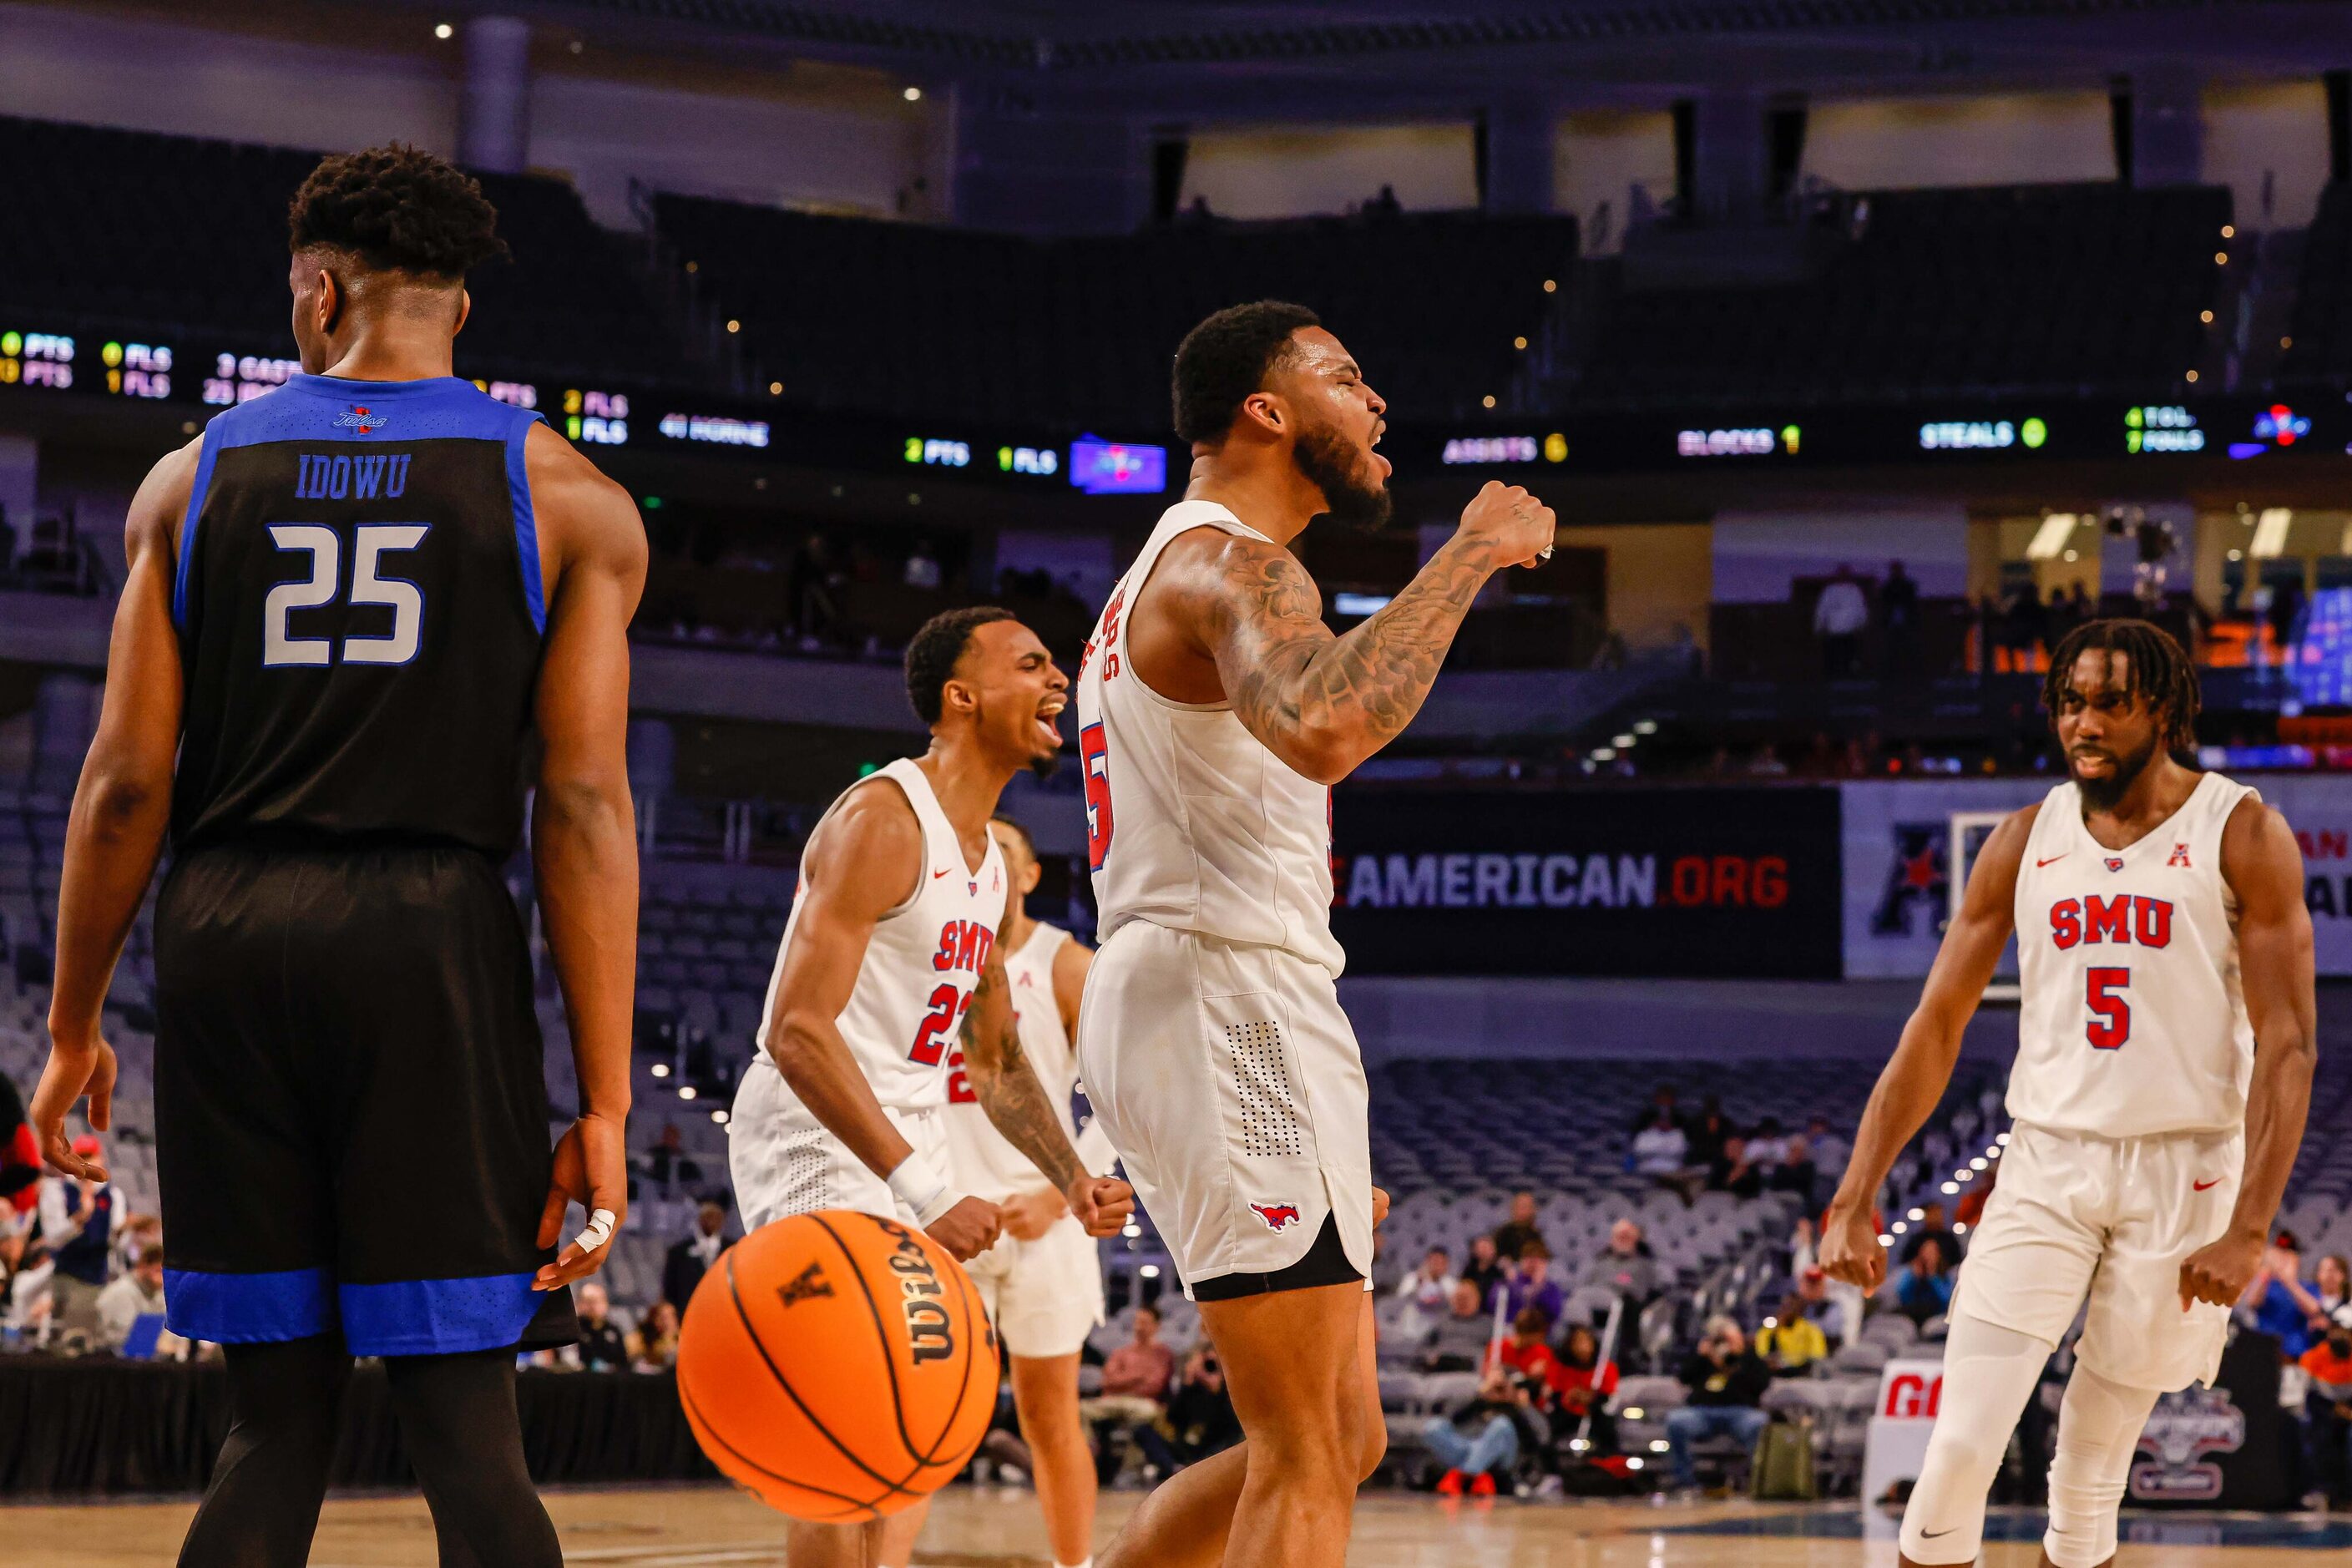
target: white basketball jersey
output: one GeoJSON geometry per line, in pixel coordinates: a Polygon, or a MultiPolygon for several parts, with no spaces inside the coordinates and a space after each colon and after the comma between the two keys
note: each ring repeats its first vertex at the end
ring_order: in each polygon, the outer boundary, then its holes
{"type": "Polygon", "coordinates": [[[2113,1138],[2241,1129],[2252,1066],[2253,1037],[2242,998],[2236,933],[2237,904],[2221,874],[2221,837],[2231,814],[2252,789],[2209,772],[2173,817],[2124,850],[2104,848],[2084,826],[2079,791],[2071,781],[2051,790],[2032,828],[2015,889],[2015,913],[2021,963],[2020,1047],[2006,1099],[2011,1118],[2047,1128],[2113,1138]]]}
{"type": "Polygon", "coordinates": [[[1089,854],[1103,941],[1134,920],[1240,943],[1282,948],[1339,974],[1345,956],[1330,930],[1329,789],[1295,772],[1252,735],[1226,704],[1179,704],[1151,690],[1129,665],[1124,617],[1171,540],[1204,526],[1247,538],[1265,539],[1219,503],[1186,500],[1170,507],[1110,596],[1081,660],[1077,695],[1089,854]]]}
{"type": "MultiPolygon", "coordinates": [[[[924,773],[912,760],[901,758],[851,788],[897,786],[911,804],[923,834],[924,861],[914,893],[876,922],[851,997],[836,1019],[837,1027],[883,1107],[919,1110],[947,1102],[948,1057],[956,1047],[959,1024],[990,952],[1008,897],[1003,858],[992,833],[982,865],[974,872],[924,773]]],[[[767,1047],[784,963],[803,906],[797,900],[782,939],[762,1016],[759,1054],[772,1062],[767,1047]]],[[[828,820],[851,793],[845,792],[825,813],[828,820]]]]}
{"type": "MultiPolygon", "coordinates": [[[[1021,949],[1004,957],[1019,1043],[1031,1068],[1057,1110],[1066,1137],[1077,1141],[1070,1102],[1078,1074],[1075,1050],[1063,1024],[1053,980],[1054,961],[1070,934],[1041,921],[1021,949]]],[[[968,1084],[960,1043],[950,1053],[946,1128],[955,1180],[971,1195],[994,1203],[1050,1184],[1035,1164],[999,1132],[968,1084]]]]}

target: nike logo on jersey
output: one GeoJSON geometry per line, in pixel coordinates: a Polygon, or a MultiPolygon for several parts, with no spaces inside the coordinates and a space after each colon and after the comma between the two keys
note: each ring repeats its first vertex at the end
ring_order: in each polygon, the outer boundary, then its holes
{"type": "Polygon", "coordinates": [[[2043,858],[2038,858],[2035,862],[2037,868],[2042,868],[2066,858],[2072,852],[2063,852],[2059,856],[2043,858]]]}
{"type": "Polygon", "coordinates": [[[937,869],[932,874],[934,879],[950,875],[952,868],[937,869]]]}
{"type": "Polygon", "coordinates": [[[2214,1178],[2205,1181],[2192,1183],[2192,1190],[2196,1192],[2203,1192],[2218,1184],[2221,1178],[2214,1178]]]}
{"type": "Polygon", "coordinates": [[[1923,1529],[1921,1532],[1921,1540],[1932,1540],[1954,1532],[1958,1527],[1947,1527],[1944,1531],[1929,1531],[1923,1529]]]}

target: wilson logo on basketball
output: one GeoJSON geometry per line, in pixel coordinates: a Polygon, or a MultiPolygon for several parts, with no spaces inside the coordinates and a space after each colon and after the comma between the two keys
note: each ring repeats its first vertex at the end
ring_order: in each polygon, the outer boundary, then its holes
{"type": "Polygon", "coordinates": [[[943,1289],[936,1268],[926,1253],[905,1228],[884,1223],[882,1226],[898,1243],[887,1266],[898,1279],[903,1299],[902,1307],[914,1363],[951,1360],[956,1352],[951,1316],[942,1300],[943,1289]]]}
{"type": "Polygon", "coordinates": [[[813,1299],[832,1297],[835,1293],[832,1284],[825,1277],[820,1264],[812,1262],[794,1279],[777,1289],[777,1295],[781,1305],[789,1308],[813,1299]]]}
{"type": "Polygon", "coordinates": [[[1301,1214],[1297,1207],[1291,1204],[1266,1205],[1252,1202],[1248,1205],[1270,1229],[1279,1232],[1300,1221],[1301,1214]]]}

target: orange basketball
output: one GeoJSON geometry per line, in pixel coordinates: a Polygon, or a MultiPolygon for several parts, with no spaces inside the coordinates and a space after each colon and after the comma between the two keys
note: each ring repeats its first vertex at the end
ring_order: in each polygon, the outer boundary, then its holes
{"type": "Polygon", "coordinates": [[[761,1227],[724,1254],[699,1284],[684,1316],[676,1363],[681,1405],[702,1449],[726,1476],[787,1515],[810,1522],[855,1523],[894,1513],[929,1496],[963,1468],[989,1427],[999,1388],[999,1362],[995,1334],[969,1277],[946,1251],[920,1231],[866,1214],[835,1210],[790,1217],[761,1227]]]}

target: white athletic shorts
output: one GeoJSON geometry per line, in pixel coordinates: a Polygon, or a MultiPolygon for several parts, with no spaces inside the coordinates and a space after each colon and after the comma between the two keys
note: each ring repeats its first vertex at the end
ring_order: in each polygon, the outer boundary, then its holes
{"type": "Polygon", "coordinates": [[[1034,1241],[1023,1241],[1008,1234],[965,1266],[981,1296],[1007,1353],[1018,1357],[1042,1359],[1077,1354],[1092,1330],[1105,1320],[1105,1295],[1098,1246],[1074,1216],[1065,1216],[1034,1241]]]}
{"type": "Polygon", "coordinates": [[[1373,1260],[1367,1082],[1358,1045],[1327,969],[1279,948],[1233,944],[1137,921],[1118,929],[1095,957],[1085,989],[1078,1036],[1083,1084],[1144,1207],[1168,1245],[1188,1297],[1202,1284],[1228,1275],[1270,1275],[1299,1262],[1330,1217],[1348,1263],[1369,1282],[1373,1260]]]}
{"type": "Polygon", "coordinates": [[[2239,1185],[2243,1155],[2242,1133],[2185,1133],[2111,1140],[2020,1123],[1999,1165],[1999,1181],[1979,1227],[1969,1237],[1953,1310],[2057,1345],[2087,1301],[2085,1327],[2076,1350],[2081,1363],[2118,1384],[2170,1392],[2213,1380],[2218,1372],[2230,1309],[2199,1301],[2184,1311],[2179,1301],[2179,1267],[2193,1251],[2224,1235],[2239,1185]]]}
{"type": "MultiPolygon", "coordinates": [[[[857,1211],[917,1227],[916,1217],[876,1174],[812,1114],[788,1086],[779,1069],[764,1056],[756,1056],[744,1074],[729,1122],[730,1166],[739,1210],[747,1232],[785,1216],[829,1209],[857,1211]]],[[[913,1148],[943,1172],[950,1169],[944,1107],[906,1111],[885,1107],[885,1113],[913,1148]]]]}

